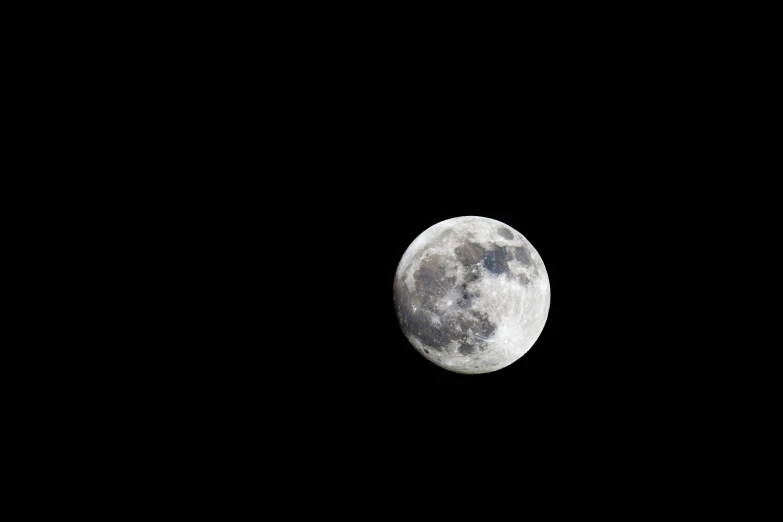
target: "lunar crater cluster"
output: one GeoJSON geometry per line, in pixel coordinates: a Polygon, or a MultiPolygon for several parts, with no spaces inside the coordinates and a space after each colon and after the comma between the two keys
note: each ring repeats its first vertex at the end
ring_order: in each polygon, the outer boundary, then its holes
{"type": "Polygon", "coordinates": [[[548,276],[541,257],[529,241],[517,231],[498,221],[483,217],[467,216],[447,220],[432,226],[416,238],[404,253],[396,271],[394,285],[394,301],[400,325],[407,339],[425,358],[446,369],[461,373],[488,373],[509,365],[526,353],[540,335],[547,317],[550,303],[550,290],[548,276]]]}

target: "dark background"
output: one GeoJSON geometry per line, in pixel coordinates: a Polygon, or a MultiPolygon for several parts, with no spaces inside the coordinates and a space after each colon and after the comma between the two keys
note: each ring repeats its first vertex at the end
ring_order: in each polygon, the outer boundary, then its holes
{"type": "Polygon", "coordinates": [[[616,132],[608,142],[599,136],[607,130],[597,119],[593,130],[576,136],[547,129],[552,111],[492,112],[492,118],[468,118],[423,129],[415,114],[429,110],[428,102],[412,100],[405,115],[392,115],[379,109],[371,130],[335,128],[311,138],[294,139],[271,164],[258,158],[257,171],[214,185],[207,201],[219,201],[200,230],[210,230],[208,246],[199,262],[214,287],[194,286],[200,309],[188,327],[197,333],[196,350],[184,346],[182,359],[198,371],[188,375],[197,408],[256,433],[260,422],[286,443],[301,441],[322,457],[345,451],[354,456],[383,444],[385,457],[414,454],[436,441],[443,457],[464,451],[498,455],[497,437],[509,438],[508,444],[572,444],[577,433],[581,444],[590,444],[592,429],[604,444],[609,430],[633,428],[660,389],[654,379],[655,307],[661,287],[643,282],[652,265],[640,236],[650,233],[646,199],[640,196],[647,167],[641,164],[631,176],[625,162],[640,162],[646,150],[628,152],[635,145],[616,132]],[[416,236],[438,221],[462,215],[487,216],[508,224],[529,239],[545,261],[553,292],[547,325],[530,351],[513,365],[488,375],[460,375],[443,370],[420,357],[398,328],[391,286],[399,259],[416,236]],[[345,131],[350,139],[332,135],[345,131]]]}
{"type": "MultiPolygon", "coordinates": [[[[650,17],[598,11],[601,26],[573,11],[455,23],[401,12],[405,24],[386,16],[335,13],[346,28],[299,6],[289,19],[187,10],[149,15],[123,35],[107,17],[95,25],[105,36],[67,27],[69,45],[42,43],[41,59],[21,60],[38,75],[16,75],[33,101],[10,98],[37,137],[27,167],[34,190],[61,204],[44,226],[61,244],[30,233],[30,243],[47,245],[40,272],[57,281],[44,293],[28,292],[63,319],[59,324],[36,318],[31,332],[51,331],[55,355],[31,351],[66,381],[44,392],[63,416],[42,432],[47,449],[59,437],[82,470],[81,453],[60,434],[72,435],[112,473],[140,470],[138,483],[165,496],[178,489],[213,493],[216,483],[235,496],[285,501],[288,508],[344,509],[368,500],[375,508],[435,497],[441,505],[510,505],[543,489],[550,506],[582,508],[649,490],[655,497],[634,507],[658,505],[658,497],[687,496],[700,480],[687,472],[718,469],[738,443],[726,435],[747,428],[729,409],[754,415],[738,392],[749,388],[737,378],[758,381],[756,369],[734,369],[722,334],[733,325],[748,330],[765,319],[743,323],[738,314],[761,306],[723,291],[765,285],[746,265],[747,228],[736,226],[737,216],[772,222],[754,209],[771,182],[738,192],[742,177],[771,171],[753,164],[754,151],[772,143],[774,132],[750,137],[755,113],[775,123],[759,94],[773,72],[765,58],[736,44],[771,48],[753,22],[751,39],[701,12],[689,19],[677,11],[662,25],[650,17]],[[534,347],[513,365],[491,374],[467,376],[449,373],[418,356],[397,326],[391,286],[398,261],[415,236],[439,221],[461,215],[488,216],[524,233],[544,258],[553,291],[548,321],[534,347]],[[570,480],[582,496],[561,493],[570,480]],[[674,493],[670,478],[684,481],[674,493]]],[[[732,346],[735,355],[751,347],[746,339],[732,346]]]]}
{"type": "MultiPolygon", "coordinates": [[[[709,197],[717,183],[693,184],[693,172],[704,173],[702,158],[722,152],[705,128],[718,126],[725,113],[713,110],[707,76],[683,54],[666,61],[643,47],[596,41],[592,47],[543,41],[518,56],[472,53],[425,54],[415,47],[287,45],[285,53],[270,52],[252,62],[241,54],[197,54],[193,63],[164,58],[160,74],[177,80],[140,86],[154,95],[156,112],[139,139],[145,152],[139,171],[152,173],[142,205],[166,216],[152,224],[159,245],[143,264],[165,282],[143,316],[164,330],[148,348],[153,369],[143,372],[152,389],[161,390],[156,408],[162,421],[205,436],[226,448],[246,452],[264,438],[309,463],[395,466],[395,461],[514,462],[645,451],[650,458],[665,451],[671,428],[698,415],[699,381],[693,350],[700,338],[692,328],[693,276],[699,272],[685,253],[704,240],[696,202],[709,197]],[[399,329],[391,295],[395,269],[406,248],[421,232],[439,221],[462,215],[486,216],[504,222],[527,237],[545,260],[553,295],[546,327],[529,352],[506,369],[483,375],[458,375],[436,367],[418,355],[399,329]]],[[[268,457],[269,445],[248,452],[268,457]]]]}

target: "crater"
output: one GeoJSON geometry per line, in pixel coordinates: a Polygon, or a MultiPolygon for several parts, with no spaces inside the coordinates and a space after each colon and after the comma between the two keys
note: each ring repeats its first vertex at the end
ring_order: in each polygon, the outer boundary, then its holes
{"type": "Polygon", "coordinates": [[[514,234],[507,228],[503,227],[499,227],[497,230],[498,234],[502,237],[508,240],[513,240],[514,238],[514,234]]]}

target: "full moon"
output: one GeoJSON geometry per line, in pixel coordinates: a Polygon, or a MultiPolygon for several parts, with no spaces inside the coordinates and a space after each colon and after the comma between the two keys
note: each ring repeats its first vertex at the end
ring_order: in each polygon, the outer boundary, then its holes
{"type": "Polygon", "coordinates": [[[418,352],[431,362],[450,371],[467,374],[489,373],[508,366],[528,351],[543,331],[550,305],[550,283],[541,256],[524,236],[504,223],[484,217],[467,216],[449,219],[433,225],[418,236],[405,251],[396,270],[394,285],[394,301],[400,325],[405,336],[418,352]]]}

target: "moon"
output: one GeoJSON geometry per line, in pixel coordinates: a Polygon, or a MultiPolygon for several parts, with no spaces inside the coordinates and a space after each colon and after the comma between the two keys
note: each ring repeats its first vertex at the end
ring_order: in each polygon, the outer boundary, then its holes
{"type": "Polygon", "coordinates": [[[504,368],[520,358],[531,348],[543,330],[548,314],[551,294],[548,275],[540,255],[524,236],[506,224],[486,217],[464,216],[446,220],[429,227],[413,241],[402,256],[396,271],[394,283],[394,302],[400,326],[407,339],[420,354],[438,366],[457,373],[470,374],[488,373],[504,368]]]}

